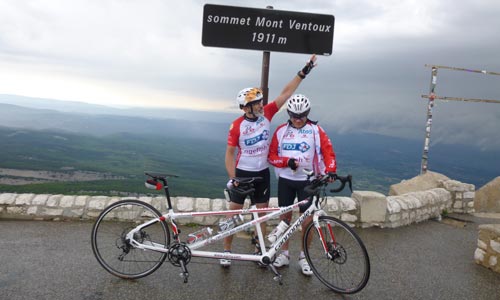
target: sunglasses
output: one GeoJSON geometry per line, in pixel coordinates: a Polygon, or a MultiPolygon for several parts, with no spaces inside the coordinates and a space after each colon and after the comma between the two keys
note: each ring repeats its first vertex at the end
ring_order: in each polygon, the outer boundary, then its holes
{"type": "Polygon", "coordinates": [[[263,104],[263,100],[261,99],[262,100],[257,100],[250,102],[245,105],[246,107],[255,106],[263,104]]]}
{"type": "Polygon", "coordinates": [[[307,117],[309,113],[309,111],[301,113],[302,114],[297,114],[290,111],[288,111],[288,114],[291,118],[300,119],[307,117]]]}

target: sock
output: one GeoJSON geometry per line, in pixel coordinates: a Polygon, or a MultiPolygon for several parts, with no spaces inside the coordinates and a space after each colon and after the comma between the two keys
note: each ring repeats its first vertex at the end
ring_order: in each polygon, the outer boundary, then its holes
{"type": "Polygon", "coordinates": [[[283,250],[282,253],[283,254],[288,257],[289,257],[289,250],[283,250]]]}
{"type": "Polygon", "coordinates": [[[299,259],[301,259],[305,258],[305,255],[303,251],[301,251],[299,257],[299,259]]]}

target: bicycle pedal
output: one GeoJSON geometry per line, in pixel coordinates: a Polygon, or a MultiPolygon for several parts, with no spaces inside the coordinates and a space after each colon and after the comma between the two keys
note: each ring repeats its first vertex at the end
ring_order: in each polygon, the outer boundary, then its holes
{"type": "Polygon", "coordinates": [[[179,273],[180,277],[183,278],[183,282],[185,283],[189,282],[188,281],[189,274],[184,272],[179,273]]]}

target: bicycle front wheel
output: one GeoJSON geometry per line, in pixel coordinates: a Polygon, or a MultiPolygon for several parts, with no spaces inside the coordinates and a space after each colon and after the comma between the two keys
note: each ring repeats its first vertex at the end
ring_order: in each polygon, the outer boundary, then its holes
{"type": "Polygon", "coordinates": [[[312,222],[309,226],[304,236],[304,248],[306,258],[314,273],[320,281],[335,292],[345,294],[352,294],[358,292],[364,288],[368,281],[370,273],[370,264],[368,254],[363,243],[356,233],[345,223],[333,217],[327,216],[319,216],[319,228],[316,228],[312,222]]]}
{"type": "MultiPolygon", "coordinates": [[[[149,204],[136,200],[123,200],[115,203],[104,209],[97,219],[93,227],[91,236],[92,248],[95,256],[102,267],[112,274],[121,278],[128,279],[136,279],[149,275],[159,268],[167,256],[167,253],[139,249],[135,248],[126,237],[131,230],[141,224],[159,218],[161,215],[159,211],[149,204]]],[[[134,239],[143,244],[159,246],[167,248],[170,242],[170,233],[167,224],[163,221],[158,220],[134,234],[134,239]]]]}

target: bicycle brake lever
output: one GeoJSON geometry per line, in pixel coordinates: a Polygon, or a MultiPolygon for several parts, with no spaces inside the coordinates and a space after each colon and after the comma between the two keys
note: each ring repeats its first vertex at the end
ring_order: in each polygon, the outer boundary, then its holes
{"type": "Polygon", "coordinates": [[[330,192],[336,193],[342,191],[347,182],[352,193],[352,177],[353,176],[349,175],[344,177],[340,176],[337,176],[337,178],[341,183],[341,184],[338,188],[334,189],[331,189],[330,192]]]}

